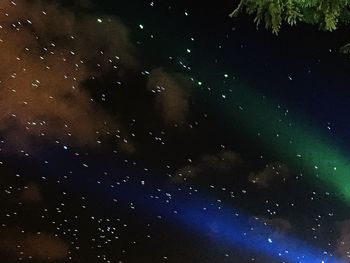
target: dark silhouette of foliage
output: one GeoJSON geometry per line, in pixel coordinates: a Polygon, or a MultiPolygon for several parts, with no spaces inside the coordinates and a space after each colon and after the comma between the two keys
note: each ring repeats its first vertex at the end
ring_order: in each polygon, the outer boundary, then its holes
{"type": "MultiPolygon", "coordinates": [[[[266,29],[270,29],[276,35],[280,32],[281,28],[284,23],[288,24],[292,26],[300,22],[309,24],[318,25],[319,29],[327,31],[333,31],[337,29],[340,24],[347,25],[350,21],[350,0],[240,0],[239,4],[235,10],[230,15],[231,17],[238,16],[240,13],[245,12],[250,15],[255,15],[254,21],[258,28],[263,22],[266,29]]],[[[340,48],[340,52],[347,55],[350,55],[350,43],[340,48]]]]}
{"type": "Polygon", "coordinates": [[[284,22],[290,25],[294,25],[300,22],[317,25],[323,30],[332,31],[336,30],[340,23],[347,24],[350,20],[350,13],[349,8],[350,4],[350,0],[241,0],[238,6],[230,15],[231,17],[236,16],[242,12],[245,12],[255,16],[254,21],[258,27],[262,23],[264,23],[267,29],[271,29],[274,34],[278,34],[284,22]]]}

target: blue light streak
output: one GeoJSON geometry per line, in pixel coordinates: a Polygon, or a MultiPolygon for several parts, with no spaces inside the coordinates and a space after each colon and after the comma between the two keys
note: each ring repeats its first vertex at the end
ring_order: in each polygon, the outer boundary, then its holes
{"type": "MultiPolygon", "coordinates": [[[[80,187],[89,188],[93,195],[109,199],[118,196],[119,201],[127,203],[134,202],[139,208],[139,212],[145,212],[160,216],[170,224],[190,229],[199,236],[205,236],[219,243],[223,243],[234,249],[241,249],[257,255],[262,255],[272,259],[278,259],[282,262],[295,263],[346,263],[332,255],[297,238],[284,235],[277,236],[274,229],[264,224],[259,220],[252,220],[252,216],[229,205],[221,203],[220,209],[209,204],[216,204],[215,199],[196,193],[189,195],[186,190],[179,191],[178,187],[167,180],[162,176],[146,175],[137,168],[119,170],[117,162],[113,169],[115,175],[122,173],[132,175],[123,183],[115,184],[116,180],[120,180],[120,176],[110,176],[100,180],[100,184],[96,185],[91,178],[96,179],[93,165],[89,166],[89,173],[86,175],[85,169],[81,168],[82,177],[72,177],[80,187]],[[166,199],[166,194],[172,197],[166,199]],[[115,186],[111,189],[112,182],[115,186]],[[82,179],[87,180],[82,183],[82,179]]],[[[103,162],[108,162],[108,156],[103,162]]]]}
{"type": "Polygon", "coordinates": [[[208,204],[215,203],[214,199],[208,198],[196,193],[190,196],[183,191],[178,191],[172,186],[167,185],[165,188],[169,190],[172,198],[170,203],[165,203],[163,198],[155,199],[149,197],[157,194],[156,188],[163,188],[154,186],[159,184],[159,180],[152,186],[148,179],[148,187],[139,187],[140,184],[134,183],[128,185],[126,189],[119,188],[122,192],[126,191],[128,196],[132,196],[132,200],[136,201],[149,211],[158,214],[162,214],[163,218],[174,224],[189,228],[194,231],[199,235],[205,235],[218,242],[223,242],[231,247],[249,251],[272,258],[281,260],[281,262],[298,263],[345,263],[343,261],[318,248],[311,246],[306,242],[293,237],[289,237],[285,235],[276,236],[276,231],[272,228],[264,224],[259,220],[253,220],[256,222],[251,223],[252,216],[248,215],[237,209],[233,208],[226,204],[221,206],[221,210],[208,204]]]}

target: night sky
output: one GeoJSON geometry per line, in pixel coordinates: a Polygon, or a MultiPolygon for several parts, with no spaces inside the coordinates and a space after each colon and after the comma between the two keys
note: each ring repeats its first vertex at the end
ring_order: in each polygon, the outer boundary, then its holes
{"type": "Polygon", "coordinates": [[[244,262],[273,263],[281,262],[324,263],[350,263],[350,124],[349,120],[350,106],[350,58],[339,53],[339,48],[350,41],[348,29],[344,27],[332,33],[319,31],[316,26],[304,25],[283,28],[278,37],[263,28],[256,29],[252,17],[229,18],[229,14],[237,4],[234,0],[210,1],[177,0],[147,1],[104,0],[98,1],[0,0],[0,262],[144,263],[149,262],[199,263],[244,262]]]}

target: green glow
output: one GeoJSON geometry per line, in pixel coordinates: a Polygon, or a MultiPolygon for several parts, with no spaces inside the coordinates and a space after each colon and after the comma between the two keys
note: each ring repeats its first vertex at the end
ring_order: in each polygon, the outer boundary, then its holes
{"type": "MultiPolygon", "coordinates": [[[[232,93],[224,103],[224,109],[226,114],[231,112],[233,118],[237,121],[240,126],[253,136],[257,136],[262,143],[278,155],[284,161],[301,168],[310,175],[309,179],[318,179],[322,186],[344,200],[350,203],[350,160],[334,144],[330,142],[330,138],[321,132],[305,125],[306,122],[299,117],[292,117],[290,113],[277,106],[270,102],[257,92],[249,88],[235,87],[232,93]]],[[[315,183],[318,182],[314,180],[311,182],[315,183]]]]}

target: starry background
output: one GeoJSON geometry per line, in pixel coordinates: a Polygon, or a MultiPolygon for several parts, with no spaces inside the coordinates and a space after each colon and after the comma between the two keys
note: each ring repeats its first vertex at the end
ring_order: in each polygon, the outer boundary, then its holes
{"type": "Polygon", "coordinates": [[[331,33],[321,32],[314,27],[303,25],[293,28],[285,28],[278,37],[263,29],[257,30],[250,17],[228,18],[236,2],[223,0],[210,3],[195,1],[101,1],[93,3],[84,1],[4,1],[0,2],[0,131],[1,141],[0,164],[1,179],[0,184],[0,262],[279,262],[349,262],[350,250],[350,191],[348,121],[349,95],[349,59],[338,53],[339,48],[349,40],[346,28],[331,33]]]}

